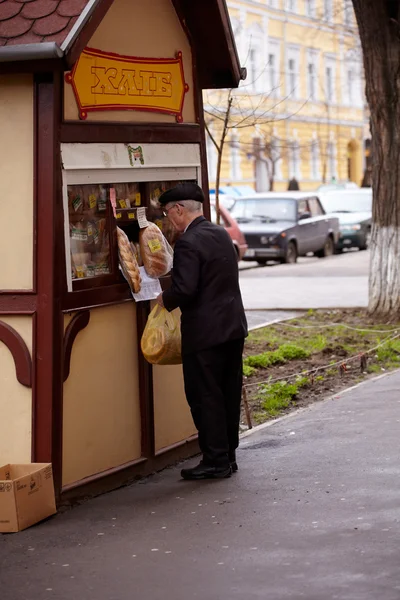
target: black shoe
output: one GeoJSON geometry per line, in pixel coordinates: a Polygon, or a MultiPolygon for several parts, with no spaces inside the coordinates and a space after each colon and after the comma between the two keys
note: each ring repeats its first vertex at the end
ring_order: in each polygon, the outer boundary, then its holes
{"type": "Polygon", "coordinates": [[[182,469],[181,474],[182,478],[186,480],[198,480],[209,479],[226,478],[231,476],[232,470],[230,465],[218,467],[214,466],[210,466],[201,462],[195,467],[186,469],[182,469]]]}
{"type": "Polygon", "coordinates": [[[229,452],[229,460],[233,474],[234,473],[238,471],[238,466],[236,460],[236,454],[234,450],[233,452],[229,452]]]}

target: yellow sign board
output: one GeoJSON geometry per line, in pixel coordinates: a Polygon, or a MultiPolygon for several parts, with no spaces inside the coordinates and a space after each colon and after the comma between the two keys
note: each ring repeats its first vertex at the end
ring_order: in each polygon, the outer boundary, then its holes
{"type": "Polygon", "coordinates": [[[79,109],[79,117],[86,120],[88,112],[94,111],[117,110],[136,110],[158,112],[175,115],[177,122],[182,122],[182,112],[185,95],[189,88],[184,79],[182,53],[178,51],[176,58],[168,59],[137,58],[108,53],[93,48],[86,48],[81,54],[72,71],[66,75],[66,82],[72,85],[74,93],[79,109]]]}

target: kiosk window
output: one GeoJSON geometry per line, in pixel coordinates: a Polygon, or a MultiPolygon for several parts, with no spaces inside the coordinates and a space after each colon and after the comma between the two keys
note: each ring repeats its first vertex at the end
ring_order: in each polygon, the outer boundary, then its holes
{"type": "Polygon", "coordinates": [[[109,219],[109,213],[107,209],[108,199],[108,191],[106,186],[98,185],[69,185],[67,191],[68,197],[69,226],[72,276],[72,280],[90,278],[111,273],[109,219]]]}

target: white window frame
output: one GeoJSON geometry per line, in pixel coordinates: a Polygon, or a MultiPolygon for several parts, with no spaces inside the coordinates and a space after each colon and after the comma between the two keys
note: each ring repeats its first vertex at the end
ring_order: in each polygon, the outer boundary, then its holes
{"type": "Polygon", "coordinates": [[[217,168],[217,160],[218,162],[217,150],[208,132],[206,132],[206,152],[207,156],[208,176],[210,182],[215,182],[216,178],[217,168]]]}
{"type": "Polygon", "coordinates": [[[354,23],[353,20],[354,15],[353,14],[353,7],[351,1],[352,0],[343,0],[343,24],[347,27],[352,27],[354,23]]]}
{"type": "Polygon", "coordinates": [[[320,147],[319,143],[317,139],[313,139],[311,142],[310,151],[310,169],[311,179],[318,182],[321,178],[320,151],[320,147]]]}
{"type": "Polygon", "coordinates": [[[300,47],[289,46],[287,50],[286,78],[286,95],[294,99],[298,99],[301,97],[300,88],[300,47]],[[294,64],[294,70],[289,70],[289,66],[292,60],[294,64]],[[294,85],[291,83],[294,76],[294,85]]]}
{"type": "Polygon", "coordinates": [[[328,104],[336,104],[337,100],[336,95],[336,57],[332,56],[325,56],[325,67],[324,71],[325,85],[325,98],[328,104]],[[328,79],[328,69],[330,69],[332,74],[332,93],[328,94],[329,90],[328,79]]]}
{"type": "Polygon", "coordinates": [[[271,154],[275,152],[276,150],[276,156],[278,156],[278,158],[275,163],[275,180],[281,180],[283,179],[282,170],[282,155],[281,150],[279,147],[280,140],[276,137],[272,137],[274,138],[271,141],[271,154]]]}
{"type": "Polygon", "coordinates": [[[297,10],[297,0],[285,0],[285,10],[288,12],[295,13],[299,12],[297,10]]]}
{"type": "Polygon", "coordinates": [[[305,15],[309,18],[315,18],[316,16],[316,0],[305,0],[305,15]]]}
{"type": "Polygon", "coordinates": [[[333,4],[332,0],[324,0],[323,5],[323,16],[324,20],[328,22],[332,22],[333,20],[333,4]]]}
{"type": "Polygon", "coordinates": [[[230,176],[232,180],[237,181],[242,179],[241,164],[240,145],[240,141],[238,133],[233,130],[230,139],[230,176]]]}
{"type": "Polygon", "coordinates": [[[248,75],[246,83],[253,92],[261,92],[265,91],[265,79],[266,51],[265,35],[263,34],[263,30],[260,24],[256,24],[247,30],[248,50],[247,56],[248,58],[248,75]],[[254,57],[254,61],[253,63],[252,57],[254,57]],[[254,74],[252,72],[254,66],[254,74]]]}
{"type": "Polygon", "coordinates": [[[307,49],[307,97],[312,101],[317,101],[319,96],[318,83],[318,70],[319,72],[318,50],[312,49],[307,49]],[[314,82],[313,87],[312,85],[310,75],[310,68],[311,64],[313,67],[313,72],[314,82]],[[312,86],[314,89],[312,90],[312,86]]]}
{"type": "Polygon", "coordinates": [[[272,97],[276,97],[280,96],[280,44],[279,40],[268,39],[268,51],[267,74],[267,88],[272,97]],[[274,56],[274,69],[271,68],[270,60],[270,56],[274,56]]]}
{"type": "Polygon", "coordinates": [[[289,179],[292,179],[294,176],[299,182],[302,178],[301,171],[301,159],[300,146],[297,139],[290,142],[289,151],[289,179]]]}
{"type": "Polygon", "coordinates": [[[327,144],[327,151],[326,162],[327,170],[326,168],[327,174],[327,178],[328,184],[333,178],[337,178],[337,147],[335,139],[331,139],[327,144]]]}

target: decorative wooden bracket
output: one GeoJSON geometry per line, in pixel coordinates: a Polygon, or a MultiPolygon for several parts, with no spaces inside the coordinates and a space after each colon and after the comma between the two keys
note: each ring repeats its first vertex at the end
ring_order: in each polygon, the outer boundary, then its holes
{"type": "Polygon", "coordinates": [[[90,313],[89,309],[84,311],[79,311],[71,320],[66,329],[64,337],[64,358],[63,381],[66,381],[70,373],[70,364],[72,349],[75,339],[79,332],[87,326],[90,320],[90,313]]]}
{"type": "Polygon", "coordinates": [[[32,360],[30,352],[25,342],[19,333],[13,328],[7,324],[0,321],[0,341],[4,343],[12,354],[15,364],[17,381],[28,388],[32,388],[32,360]]]}

